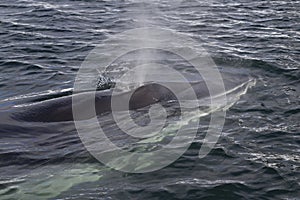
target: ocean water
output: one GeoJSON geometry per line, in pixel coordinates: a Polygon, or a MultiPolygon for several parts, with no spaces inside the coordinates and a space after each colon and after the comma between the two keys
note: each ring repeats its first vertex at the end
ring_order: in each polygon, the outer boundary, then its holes
{"type": "MultiPolygon", "coordinates": [[[[246,1],[240,0],[182,1],[94,0],[50,0],[46,1],[26,0],[0,0],[0,115],[13,114],[15,107],[24,103],[39,102],[71,94],[76,74],[87,55],[98,45],[118,34],[131,29],[145,27],[159,27],[169,29],[194,39],[206,50],[219,68],[222,74],[227,74],[224,79],[237,81],[246,75],[256,83],[242,93],[234,92],[234,104],[227,110],[226,119],[222,134],[213,149],[205,158],[199,159],[198,155],[203,139],[203,134],[207,128],[208,116],[201,117],[201,124],[191,129],[198,129],[197,135],[189,149],[176,161],[163,169],[148,173],[134,174],[117,171],[109,168],[95,160],[86,150],[79,138],[73,122],[50,123],[23,121],[13,119],[0,121],[0,199],[138,199],[299,199],[300,193],[300,99],[300,1],[246,1]]],[[[120,145],[126,145],[129,140],[112,126],[106,126],[113,141],[120,145]]],[[[97,80],[91,80],[91,85],[97,84],[97,80]]]]}

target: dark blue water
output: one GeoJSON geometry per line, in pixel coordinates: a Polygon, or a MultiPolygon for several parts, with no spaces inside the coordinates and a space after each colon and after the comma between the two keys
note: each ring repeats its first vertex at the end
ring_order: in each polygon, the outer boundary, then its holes
{"type": "MultiPolygon", "coordinates": [[[[223,70],[230,69],[234,74],[247,73],[256,79],[256,85],[250,89],[227,111],[226,122],[222,134],[217,144],[207,157],[199,160],[198,155],[207,119],[203,118],[204,124],[199,128],[197,137],[189,149],[179,160],[159,171],[143,174],[130,174],[111,170],[95,160],[85,149],[79,139],[73,122],[51,123],[22,122],[17,120],[0,121],[0,199],[166,199],[299,199],[300,183],[300,97],[300,1],[245,1],[241,0],[183,1],[129,1],[118,1],[52,0],[46,1],[24,0],[0,0],[0,110],[11,113],[11,106],[34,100],[40,101],[70,94],[72,90],[76,73],[87,55],[95,46],[114,35],[130,29],[148,26],[168,28],[193,38],[208,51],[217,65],[223,70]]],[[[120,143],[127,142],[124,138],[117,135],[114,140],[120,143]]]]}

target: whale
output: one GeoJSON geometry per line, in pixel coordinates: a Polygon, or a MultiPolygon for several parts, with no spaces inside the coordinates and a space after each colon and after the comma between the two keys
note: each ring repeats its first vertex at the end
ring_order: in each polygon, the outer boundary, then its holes
{"type": "MultiPolygon", "coordinates": [[[[27,102],[23,105],[14,106],[9,112],[9,117],[18,121],[41,122],[57,122],[72,121],[74,120],[73,111],[74,107],[80,109],[81,115],[77,120],[86,120],[95,117],[90,110],[86,108],[86,103],[91,100],[85,97],[90,96],[92,92],[94,94],[95,110],[96,116],[101,115],[112,111],[111,101],[113,96],[115,100],[114,111],[135,110],[147,107],[157,103],[176,102],[178,94],[174,94],[169,88],[157,83],[148,83],[139,87],[133,91],[122,91],[113,93],[113,88],[105,89],[97,91],[85,91],[57,97],[39,101],[27,102]],[[81,100],[76,102],[72,101],[75,97],[81,100]],[[130,98],[129,105],[125,103],[127,98],[130,98]]],[[[224,84],[226,91],[233,91],[246,86],[249,82],[253,81],[250,77],[246,76],[242,77],[225,79],[224,84]]],[[[191,82],[188,86],[194,90],[197,99],[201,99],[209,97],[210,93],[204,80],[191,82]]],[[[185,92],[188,88],[187,84],[178,83],[174,82],[175,83],[167,83],[178,88],[181,96],[185,96],[186,99],[193,98],[185,95],[185,92]]],[[[219,82],[214,84],[218,86],[219,82]]]]}

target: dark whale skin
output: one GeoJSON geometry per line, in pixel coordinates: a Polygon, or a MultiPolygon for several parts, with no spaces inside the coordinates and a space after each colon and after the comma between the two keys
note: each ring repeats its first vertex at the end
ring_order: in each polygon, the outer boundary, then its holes
{"type": "MultiPolygon", "coordinates": [[[[13,118],[19,121],[46,122],[53,122],[70,121],[74,120],[73,116],[72,107],[73,102],[75,107],[80,110],[81,115],[79,119],[75,120],[85,120],[94,117],[91,113],[94,113],[85,105],[91,100],[86,98],[88,92],[84,92],[79,94],[73,94],[79,96],[80,101],[75,104],[72,100],[72,95],[57,98],[48,100],[17,108],[16,109],[11,116],[13,118]]],[[[176,100],[175,95],[168,89],[158,84],[147,84],[149,85],[142,86],[133,92],[126,92],[114,94],[114,98],[116,99],[116,106],[114,106],[114,110],[120,111],[128,109],[128,105],[125,105],[126,99],[130,98],[129,105],[129,109],[133,110],[145,107],[158,102],[172,100],[176,100]]],[[[96,91],[95,96],[95,109],[97,116],[104,113],[111,112],[111,104],[112,90],[106,90],[102,91],[96,91]]]]}
{"type": "MultiPolygon", "coordinates": [[[[86,97],[88,92],[85,92],[46,100],[20,107],[14,108],[10,112],[9,117],[18,121],[47,122],[53,122],[72,121],[74,120],[73,113],[73,107],[80,111],[80,118],[76,118],[76,120],[84,120],[96,117],[92,114],[96,111],[96,115],[100,115],[104,113],[111,112],[111,105],[112,89],[95,92],[95,99],[92,99],[95,103],[95,108],[91,108],[91,106],[85,106],[92,101],[86,97]],[[72,102],[72,98],[76,95],[80,101],[72,102]],[[90,109],[95,109],[94,111],[90,109]]],[[[135,110],[141,108],[160,102],[177,100],[176,96],[168,88],[156,83],[149,83],[138,88],[134,91],[114,93],[114,99],[116,103],[114,106],[114,110],[119,111],[128,110],[135,110]],[[129,106],[124,102],[127,102],[130,97],[129,106]]],[[[193,89],[198,99],[210,96],[209,91],[204,81],[199,81],[197,82],[193,82],[188,85],[180,83],[171,83],[179,91],[180,95],[185,97],[186,99],[193,98],[184,93],[188,87],[193,89]]],[[[238,82],[243,83],[249,81],[249,76],[239,76],[237,77],[232,77],[224,82],[225,90],[230,90],[237,86],[238,82]]],[[[218,87],[219,82],[214,84],[218,87]]]]}

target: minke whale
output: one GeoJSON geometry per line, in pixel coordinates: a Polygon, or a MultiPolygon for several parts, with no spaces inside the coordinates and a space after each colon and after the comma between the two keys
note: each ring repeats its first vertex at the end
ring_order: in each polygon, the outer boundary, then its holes
{"type": "MultiPolygon", "coordinates": [[[[81,117],[79,120],[86,120],[95,117],[90,114],[83,105],[86,105],[85,97],[89,91],[85,92],[49,99],[38,102],[24,104],[24,106],[15,106],[10,111],[9,117],[18,121],[41,122],[55,122],[74,121],[73,117],[72,106],[76,106],[82,110],[81,117]],[[72,97],[75,95],[80,95],[76,97],[82,98],[82,101],[78,102],[74,105],[72,105],[72,97]]],[[[123,104],[130,94],[129,110],[134,110],[146,107],[153,104],[173,101],[177,101],[176,95],[168,88],[156,83],[149,83],[137,88],[132,94],[132,91],[114,93],[114,97],[117,102],[114,110],[120,111],[128,109],[128,105],[123,104]]],[[[110,112],[112,111],[111,106],[111,100],[113,92],[113,89],[106,89],[106,90],[95,91],[95,110],[97,115],[110,112]]],[[[237,89],[250,82],[252,78],[246,77],[235,79],[229,79],[224,82],[225,90],[230,91],[237,89]]],[[[189,85],[193,88],[198,99],[209,97],[209,91],[204,81],[194,82],[189,85]]],[[[185,88],[181,88],[182,94],[184,95],[185,88]]],[[[178,84],[179,89],[181,87],[180,83],[171,83],[174,84],[178,84]]]]}

